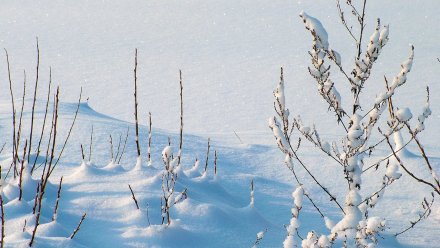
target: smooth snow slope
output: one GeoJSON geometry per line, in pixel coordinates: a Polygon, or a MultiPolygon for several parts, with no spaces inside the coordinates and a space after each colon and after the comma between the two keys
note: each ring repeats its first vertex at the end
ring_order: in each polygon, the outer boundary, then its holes
{"type": "MultiPolygon", "coordinates": [[[[68,94],[66,100],[74,101],[81,85],[84,89],[84,95],[90,97],[90,105],[99,111],[124,120],[132,120],[132,101],[118,101],[132,96],[134,48],[139,48],[140,113],[145,113],[149,111],[158,116],[166,112],[178,113],[178,70],[182,68],[185,82],[186,129],[192,133],[218,133],[230,135],[235,131],[250,136],[247,142],[272,143],[271,137],[260,133],[267,133],[266,118],[272,115],[272,90],[278,79],[280,66],[284,66],[290,105],[298,113],[317,122],[326,106],[317,96],[315,87],[307,71],[309,60],[307,52],[311,45],[310,37],[304,28],[298,15],[303,10],[320,19],[328,30],[330,45],[341,53],[344,65],[351,67],[353,47],[345,30],[339,22],[335,3],[323,0],[311,1],[179,1],[56,1],[10,1],[2,3],[0,29],[1,34],[0,46],[8,49],[11,57],[13,76],[17,80],[22,79],[22,69],[27,69],[29,79],[35,76],[35,37],[39,36],[41,53],[41,80],[48,80],[48,67],[52,66],[54,78],[68,94]],[[309,111],[316,108],[317,112],[309,111]]],[[[397,73],[409,50],[408,45],[415,44],[415,64],[402,96],[422,100],[424,95],[423,85],[430,84],[434,93],[440,90],[436,73],[439,67],[436,58],[440,56],[440,49],[437,44],[440,36],[436,25],[440,20],[436,10],[440,7],[440,1],[388,1],[370,0],[367,5],[367,38],[373,30],[376,18],[380,17],[383,24],[390,24],[390,41],[384,50],[374,70],[374,87],[381,87],[383,75],[391,76],[397,73]]],[[[178,130],[178,116],[170,114],[168,118],[158,118],[156,125],[168,130],[178,130]]],[[[378,88],[368,88],[370,97],[375,97],[378,88]]],[[[433,103],[439,102],[437,94],[432,94],[433,103]]],[[[6,75],[6,66],[1,66],[1,75],[6,75]]],[[[329,129],[330,120],[321,124],[329,129]]],[[[2,99],[7,95],[7,91],[1,91],[2,99]]],[[[2,76],[3,86],[8,78],[2,76]]],[[[440,121],[436,114],[433,123],[440,121]]],[[[147,123],[144,116],[141,123],[147,123]]]]}

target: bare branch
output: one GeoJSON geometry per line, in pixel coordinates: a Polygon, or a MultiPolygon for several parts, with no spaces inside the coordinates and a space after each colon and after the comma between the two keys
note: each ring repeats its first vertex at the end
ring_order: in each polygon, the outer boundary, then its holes
{"type": "Polygon", "coordinates": [[[136,205],[137,209],[140,209],[138,203],[138,202],[132,189],[129,183],[128,185],[132,195],[132,197],[136,205]]]}
{"type": "Polygon", "coordinates": [[[86,217],[86,213],[84,213],[78,225],[75,229],[71,236],[70,235],[70,239],[73,239],[76,234],[80,229],[81,226],[83,222],[86,217]]]}

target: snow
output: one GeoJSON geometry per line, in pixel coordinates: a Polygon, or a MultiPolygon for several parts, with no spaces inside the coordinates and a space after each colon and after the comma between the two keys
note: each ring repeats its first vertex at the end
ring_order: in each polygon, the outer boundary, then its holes
{"type": "Polygon", "coordinates": [[[412,118],[412,114],[409,108],[403,108],[396,111],[396,117],[399,121],[404,122],[408,121],[412,118]]]}
{"type": "MultiPolygon", "coordinates": [[[[332,113],[326,112],[328,105],[319,98],[308,71],[310,38],[297,14],[303,10],[317,18],[304,14],[308,26],[318,33],[324,48],[331,42],[335,59],[346,68],[353,64],[352,44],[340,23],[334,4],[324,0],[292,2],[242,1],[169,1],[58,1],[39,0],[31,2],[15,1],[5,2],[0,10],[2,18],[0,44],[9,51],[14,91],[18,99],[22,89],[22,70],[26,69],[28,77],[28,97],[34,80],[36,54],[35,39],[38,35],[41,52],[40,85],[36,125],[41,126],[49,66],[52,66],[54,83],[59,84],[61,89],[60,140],[65,136],[76,105],[69,103],[76,101],[81,86],[88,103],[83,103],[68,146],[48,186],[36,242],[36,247],[112,247],[116,244],[131,247],[251,247],[257,233],[268,228],[260,247],[279,247],[284,241],[290,244],[298,236],[287,237],[283,225],[290,223],[292,203],[291,189],[296,183],[273,141],[273,135],[282,137],[279,123],[271,122],[272,132],[267,128],[267,117],[273,115],[273,89],[279,80],[279,68],[283,65],[285,80],[285,104],[295,115],[300,114],[305,123],[315,123],[323,139],[328,140],[322,147],[330,153],[329,143],[344,154],[343,145],[332,142],[340,132],[332,113]],[[188,188],[188,198],[175,206],[171,213],[173,221],[170,227],[160,225],[161,174],[163,167],[162,152],[170,137],[174,148],[179,142],[178,69],[183,69],[184,84],[185,130],[182,166],[183,171],[178,178],[177,191],[188,188]],[[139,49],[139,87],[142,157],[137,158],[134,137],[132,88],[134,47],[139,49]],[[128,125],[130,130],[126,153],[120,163],[111,160],[107,137],[125,134],[128,125]],[[208,136],[219,153],[219,178],[213,179],[212,152],[207,173],[203,171],[208,136]],[[146,115],[150,110],[153,115],[152,168],[145,166],[148,132],[146,115]],[[91,125],[95,128],[92,161],[81,161],[80,143],[88,149],[91,125]],[[51,222],[58,183],[62,175],[64,180],[57,222],[51,222]],[[249,209],[249,183],[252,178],[256,182],[254,207],[249,209]],[[88,215],[74,240],[68,239],[85,211],[88,215]],[[127,184],[132,186],[141,208],[137,211],[127,184]]],[[[371,75],[371,84],[365,85],[366,96],[360,102],[373,102],[377,94],[379,104],[393,94],[394,105],[413,110],[420,122],[402,112],[400,120],[407,119],[421,130],[420,137],[438,175],[439,169],[439,103],[438,64],[440,35],[435,24],[440,22],[438,1],[384,1],[372,0],[367,3],[368,20],[365,41],[373,32],[376,45],[386,45],[371,75]],[[384,92],[383,76],[392,79],[396,69],[401,71],[389,84],[400,91],[384,92]],[[431,105],[423,108],[426,83],[431,86],[431,105]],[[414,44],[417,54],[403,62],[409,43],[414,44]],[[380,35],[376,44],[375,16],[381,17],[380,35]]],[[[435,247],[439,240],[437,229],[440,213],[436,204],[430,218],[396,240],[390,235],[409,225],[408,217],[417,217],[415,210],[428,190],[422,186],[413,187],[413,181],[391,163],[387,168],[381,166],[377,173],[396,177],[402,173],[398,183],[387,188],[386,197],[372,211],[393,219],[385,233],[382,247],[397,247],[408,246],[435,247]]],[[[27,246],[34,223],[32,210],[38,176],[28,177],[25,169],[23,202],[17,201],[18,189],[16,181],[2,182],[6,216],[6,245],[10,247],[27,246]],[[21,232],[26,219],[26,231],[21,232]]],[[[300,154],[320,180],[342,200],[346,189],[337,185],[336,180],[343,172],[325,157],[316,157],[313,146],[303,141],[300,154]]],[[[310,238],[325,246],[328,242],[326,235],[335,225],[327,218],[324,222],[305,198],[299,219],[301,237],[309,237],[307,230],[317,231],[310,238]]],[[[10,162],[11,118],[9,92],[5,90],[0,93],[0,130],[7,149],[0,155],[3,177],[10,162]]],[[[343,218],[313,184],[306,184],[307,191],[317,198],[317,204],[333,221],[343,218]]],[[[339,98],[347,94],[342,76],[336,76],[323,87],[326,92],[334,82],[333,101],[343,104],[339,98]]],[[[409,166],[417,171],[423,161],[416,153],[417,148],[410,145],[405,155],[409,166]]],[[[31,98],[26,97],[24,134],[28,134],[31,98]]],[[[6,65],[0,66],[2,88],[7,90],[6,65]]],[[[368,219],[372,231],[377,230],[382,219],[368,219]]],[[[359,213],[355,212],[342,222],[347,226],[359,213]]],[[[361,125],[352,132],[352,138],[359,137],[361,125]]],[[[373,172],[367,172],[364,180],[374,180],[373,172]]],[[[364,163],[375,162],[377,157],[366,157],[364,163]]],[[[304,171],[298,171],[299,178],[309,179],[304,171]]],[[[362,197],[376,187],[362,189],[362,197]]],[[[303,125],[302,132],[311,133],[311,128],[303,125]]],[[[279,143],[284,146],[286,141],[280,138],[279,143]]],[[[355,195],[349,202],[359,201],[355,195]]],[[[375,117],[380,113],[372,112],[370,116],[375,117]]]]}

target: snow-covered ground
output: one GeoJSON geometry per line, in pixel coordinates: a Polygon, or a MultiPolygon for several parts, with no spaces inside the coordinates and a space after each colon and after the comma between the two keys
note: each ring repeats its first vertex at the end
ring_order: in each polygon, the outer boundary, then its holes
{"type": "MultiPolygon", "coordinates": [[[[126,246],[167,247],[251,247],[259,231],[268,229],[261,247],[280,247],[286,235],[284,224],[289,224],[292,192],[295,186],[291,173],[285,166],[267,124],[268,117],[273,116],[273,91],[279,79],[279,67],[284,66],[286,84],[287,104],[293,114],[301,114],[304,122],[315,123],[323,138],[334,138],[339,132],[332,114],[326,112],[327,106],[320,98],[307,69],[309,62],[310,37],[298,15],[303,10],[321,20],[329,34],[329,42],[343,57],[343,65],[348,67],[353,61],[353,46],[338,18],[335,4],[331,1],[146,1],[48,1],[5,1],[0,10],[0,45],[8,50],[16,98],[21,95],[23,68],[27,71],[28,86],[23,134],[28,134],[36,57],[35,36],[39,38],[41,57],[37,126],[42,124],[45,90],[51,65],[54,85],[60,85],[61,95],[60,117],[62,122],[60,136],[65,136],[75,111],[77,98],[81,87],[88,102],[81,105],[78,119],[60,165],[55,171],[49,188],[36,243],[39,247],[122,247],[126,246]],[[173,225],[168,228],[160,227],[161,152],[171,138],[172,144],[178,145],[179,115],[179,69],[183,71],[184,89],[184,145],[182,161],[185,169],[191,168],[196,157],[200,160],[200,172],[204,167],[208,136],[212,139],[207,178],[199,178],[197,173],[178,178],[177,191],[188,187],[188,198],[172,210],[173,225]],[[138,80],[139,84],[140,138],[145,166],[147,143],[147,113],[153,114],[153,168],[142,168],[141,172],[132,170],[136,162],[133,119],[133,82],[134,48],[139,48],[138,80]],[[121,161],[122,168],[105,168],[110,162],[109,134],[117,141],[121,133],[123,138],[128,126],[130,130],[126,152],[121,161]],[[92,124],[94,128],[94,141],[91,165],[81,165],[80,143],[88,148],[92,124]],[[58,221],[50,223],[58,183],[62,175],[64,179],[58,221]],[[68,238],[84,213],[88,214],[79,232],[71,242],[68,238]],[[218,151],[218,178],[213,178],[213,149],[218,151]],[[250,207],[250,182],[255,179],[255,207],[250,207]],[[139,212],[132,199],[128,184],[132,186],[141,207],[139,212]]],[[[439,133],[440,85],[436,72],[440,71],[440,64],[436,58],[440,56],[439,1],[384,1],[372,0],[367,3],[367,35],[373,31],[376,17],[380,17],[383,24],[390,24],[390,39],[374,69],[364,102],[374,98],[376,93],[383,88],[383,75],[394,76],[400,69],[400,64],[407,56],[410,44],[415,45],[415,61],[407,83],[394,99],[398,106],[412,107],[417,114],[425,100],[425,85],[430,84],[432,116],[426,122],[427,131],[420,136],[436,169],[440,171],[439,133]]],[[[387,199],[379,203],[376,210],[391,218],[389,234],[395,233],[408,225],[408,218],[418,216],[413,210],[429,192],[425,187],[414,187],[410,178],[404,177],[386,192],[387,199]]],[[[24,193],[24,202],[15,201],[16,189],[10,188],[6,197],[6,244],[12,246],[27,245],[33,225],[32,208],[35,189],[24,193]],[[28,227],[22,232],[25,219],[28,227]]],[[[440,240],[440,209],[436,203],[431,217],[395,241],[391,236],[385,236],[384,247],[436,247],[440,240]]],[[[326,158],[317,157],[310,145],[304,144],[302,154],[312,169],[331,191],[342,198],[346,189],[335,183],[341,172],[326,158]]],[[[1,143],[10,142],[12,134],[6,62],[0,68],[0,108],[1,143]]],[[[319,217],[307,203],[300,218],[303,228],[326,232],[319,217]]],[[[336,220],[340,217],[338,209],[311,183],[308,190],[318,198],[318,203],[324,211],[336,220]]],[[[11,153],[10,143],[1,155],[3,175],[11,153]]],[[[406,159],[417,166],[419,157],[408,154],[406,159]]],[[[309,178],[302,171],[300,177],[309,178]]]]}

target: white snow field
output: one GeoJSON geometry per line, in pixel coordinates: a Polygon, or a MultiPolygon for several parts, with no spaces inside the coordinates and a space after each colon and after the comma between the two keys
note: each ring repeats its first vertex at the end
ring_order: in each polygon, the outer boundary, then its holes
{"type": "MultiPolygon", "coordinates": [[[[44,118],[45,96],[51,66],[53,87],[60,85],[59,129],[58,152],[73,120],[81,87],[83,91],[83,99],[68,145],[47,186],[40,222],[36,235],[34,247],[252,247],[259,232],[267,230],[259,247],[281,247],[287,234],[286,227],[291,220],[292,193],[296,186],[293,176],[284,163],[284,156],[278,149],[266,120],[275,114],[273,107],[273,92],[279,80],[279,67],[284,66],[287,105],[293,116],[300,115],[307,125],[314,123],[324,139],[339,139],[342,133],[327,105],[319,96],[313,79],[308,72],[311,38],[298,14],[303,11],[319,19],[327,30],[331,46],[341,54],[343,67],[352,68],[355,49],[339,19],[334,1],[257,1],[253,0],[227,1],[174,0],[170,1],[86,1],[19,1],[3,1],[0,10],[0,46],[6,48],[9,54],[16,109],[21,105],[23,69],[26,69],[27,83],[22,132],[26,139],[30,129],[32,98],[36,72],[36,36],[40,46],[40,68],[35,130],[40,130],[44,118]],[[182,158],[183,170],[177,179],[176,191],[180,192],[186,188],[188,197],[171,208],[171,226],[161,225],[162,168],[162,152],[170,140],[176,157],[179,141],[179,69],[183,71],[184,131],[182,158]],[[138,73],[140,134],[142,162],[138,168],[134,130],[133,68],[134,48],[138,48],[138,73]],[[126,150],[119,163],[112,163],[109,135],[113,138],[115,153],[120,135],[124,139],[128,127],[129,133],[126,150]],[[147,167],[148,112],[152,113],[153,122],[152,165],[147,167]],[[59,180],[63,175],[63,181],[57,219],[52,221],[59,180]],[[92,161],[82,162],[81,143],[88,159],[91,128],[93,127],[92,161]],[[203,175],[209,136],[211,140],[207,174],[203,175]],[[74,239],[69,238],[85,212],[86,217],[74,239]],[[250,204],[250,180],[255,180],[254,205],[250,204]],[[214,177],[214,149],[218,155],[217,166],[218,174],[214,177]],[[137,209],[129,188],[129,183],[141,208],[137,209]],[[198,169],[193,168],[196,157],[200,162],[198,169]]],[[[440,86],[439,81],[440,63],[439,0],[403,0],[385,1],[371,0],[367,2],[367,38],[374,31],[376,17],[381,17],[381,23],[390,25],[390,39],[375,65],[360,103],[369,103],[384,89],[383,76],[391,78],[401,70],[400,65],[408,56],[411,44],[415,46],[414,63],[407,82],[393,98],[396,106],[410,108],[414,116],[419,116],[426,98],[425,86],[429,84],[432,115],[426,121],[426,130],[419,136],[436,171],[440,174],[440,86]]],[[[409,226],[411,220],[417,220],[423,198],[430,195],[430,190],[403,173],[402,178],[386,189],[385,196],[371,212],[387,218],[388,226],[378,247],[440,247],[440,210],[437,198],[430,217],[396,239],[393,235],[409,226]]],[[[5,217],[5,246],[10,247],[28,247],[36,217],[32,213],[37,184],[42,166],[29,178],[26,167],[23,185],[23,200],[19,202],[17,181],[2,182],[5,217]]],[[[12,161],[12,119],[6,56],[2,55],[0,67],[0,146],[7,143],[0,157],[3,179],[12,161]]],[[[340,200],[345,196],[347,185],[340,181],[342,170],[327,157],[321,157],[310,143],[303,142],[300,153],[318,179],[340,200]]],[[[298,170],[298,174],[322,211],[335,222],[341,219],[341,212],[313,182],[304,170],[298,170]]],[[[301,224],[299,234],[305,238],[309,229],[320,233],[329,233],[323,221],[308,201],[304,201],[299,220],[301,224]]],[[[415,172],[421,173],[424,169],[423,159],[412,144],[402,156],[415,172]]],[[[361,192],[374,192],[380,184],[385,167],[365,174],[364,181],[372,181],[361,192]]],[[[380,148],[376,151],[378,156],[388,156],[389,150],[380,148]]],[[[340,95],[348,95],[350,88],[344,88],[341,80],[340,95]]],[[[41,155],[37,164],[44,162],[46,153],[41,155]]],[[[368,165],[378,159],[373,157],[366,159],[368,165]]]]}

